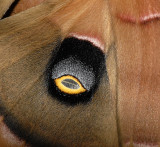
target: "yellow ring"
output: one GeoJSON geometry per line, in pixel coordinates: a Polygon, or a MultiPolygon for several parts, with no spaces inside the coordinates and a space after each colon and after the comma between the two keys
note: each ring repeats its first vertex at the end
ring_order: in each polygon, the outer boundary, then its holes
{"type": "MultiPolygon", "coordinates": [[[[82,85],[79,81],[79,80],[72,76],[68,75],[64,76],[63,76],[59,78],[55,79],[56,86],[63,92],[69,94],[79,94],[85,92],[86,91],[85,87],[84,89],[82,85]],[[79,88],[75,89],[70,89],[72,88],[66,87],[62,82],[65,80],[73,80],[79,88]]],[[[70,83],[68,84],[72,84],[74,83],[70,83]]]]}

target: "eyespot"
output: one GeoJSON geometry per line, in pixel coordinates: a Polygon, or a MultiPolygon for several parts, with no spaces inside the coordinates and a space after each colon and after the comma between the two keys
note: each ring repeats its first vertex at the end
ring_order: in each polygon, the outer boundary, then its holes
{"type": "Polygon", "coordinates": [[[63,76],[54,80],[56,85],[59,89],[60,90],[65,93],[70,94],[79,94],[85,92],[86,90],[82,85],[79,80],[72,76],[68,75],[67,76],[63,76]]]}
{"type": "Polygon", "coordinates": [[[105,56],[104,54],[99,48],[88,41],[84,40],[80,40],[76,38],[73,37],[64,39],[60,46],[56,48],[58,50],[54,50],[51,58],[48,64],[46,72],[46,82],[48,90],[48,92],[53,99],[57,99],[60,102],[64,104],[73,106],[82,103],[80,104],[85,104],[91,101],[99,85],[101,77],[102,77],[104,72],[105,72],[105,56]]]}

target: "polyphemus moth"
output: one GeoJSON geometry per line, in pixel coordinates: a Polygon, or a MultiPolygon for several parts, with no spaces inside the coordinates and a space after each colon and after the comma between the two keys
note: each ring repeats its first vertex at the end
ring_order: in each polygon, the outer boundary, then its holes
{"type": "Polygon", "coordinates": [[[159,49],[160,39],[159,19],[160,15],[159,1],[155,0],[144,0],[140,1],[136,0],[53,0],[1,0],[0,3],[0,103],[0,146],[5,147],[17,147],[38,146],[36,147],[72,146],[133,147],[156,147],[160,146],[160,104],[159,100],[160,84],[160,53],[159,49]]]}

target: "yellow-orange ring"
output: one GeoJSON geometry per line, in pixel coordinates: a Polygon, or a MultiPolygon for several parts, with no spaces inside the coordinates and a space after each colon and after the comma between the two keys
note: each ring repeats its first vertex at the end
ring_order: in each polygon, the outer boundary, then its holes
{"type": "Polygon", "coordinates": [[[79,94],[85,92],[86,90],[79,81],[79,80],[72,76],[68,75],[64,76],[63,76],[59,78],[55,79],[55,83],[58,88],[63,92],[69,94],[79,94]],[[77,89],[71,89],[67,87],[62,84],[62,81],[66,79],[70,79],[76,82],[79,86],[79,88],[77,89]]]}

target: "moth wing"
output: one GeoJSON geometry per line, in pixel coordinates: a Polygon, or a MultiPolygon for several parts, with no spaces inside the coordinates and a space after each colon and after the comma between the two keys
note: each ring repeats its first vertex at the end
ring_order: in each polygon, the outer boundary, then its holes
{"type": "MultiPolygon", "coordinates": [[[[53,12],[53,5],[49,5],[50,1],[47,2],[11,17],[5,19],[0,22],[0,48],[0,97],[1,113],[5,116],[4,120],[11,130],[23,138],[29,140],[34,144],[38,140],[41,145],[44,143],[49,142],[52,144],[60,143],[64,145],[81,145],[90,146],[94,145],[111,146],[117,146],[118,142],[117,135],[115,101],[110,93],[109,83],[107,73],[105,73],[95,94],[92,101],[86,105],[80,105],[73,107],[67,107],[59,102],[58,102],[48,94],[45,79],[45,71],[53,50],[60,44],[61,37],[59,28],[54,24],[48,20],[47,15],[52,14],[61,7],[57,5],[53,12]]],[[[115,50],[111,50],[108,60],[108,66],[115,62],[115,50]]],[[[60,0],[60,4],[64,4],[64,2],[60,0]]]]}
{"type": "Polygon", "coordinates": [[[0,18],[2,18],[2,17],[9,8],[11,5],[15,0],[1,0],[0,5],[0,18]]]}

